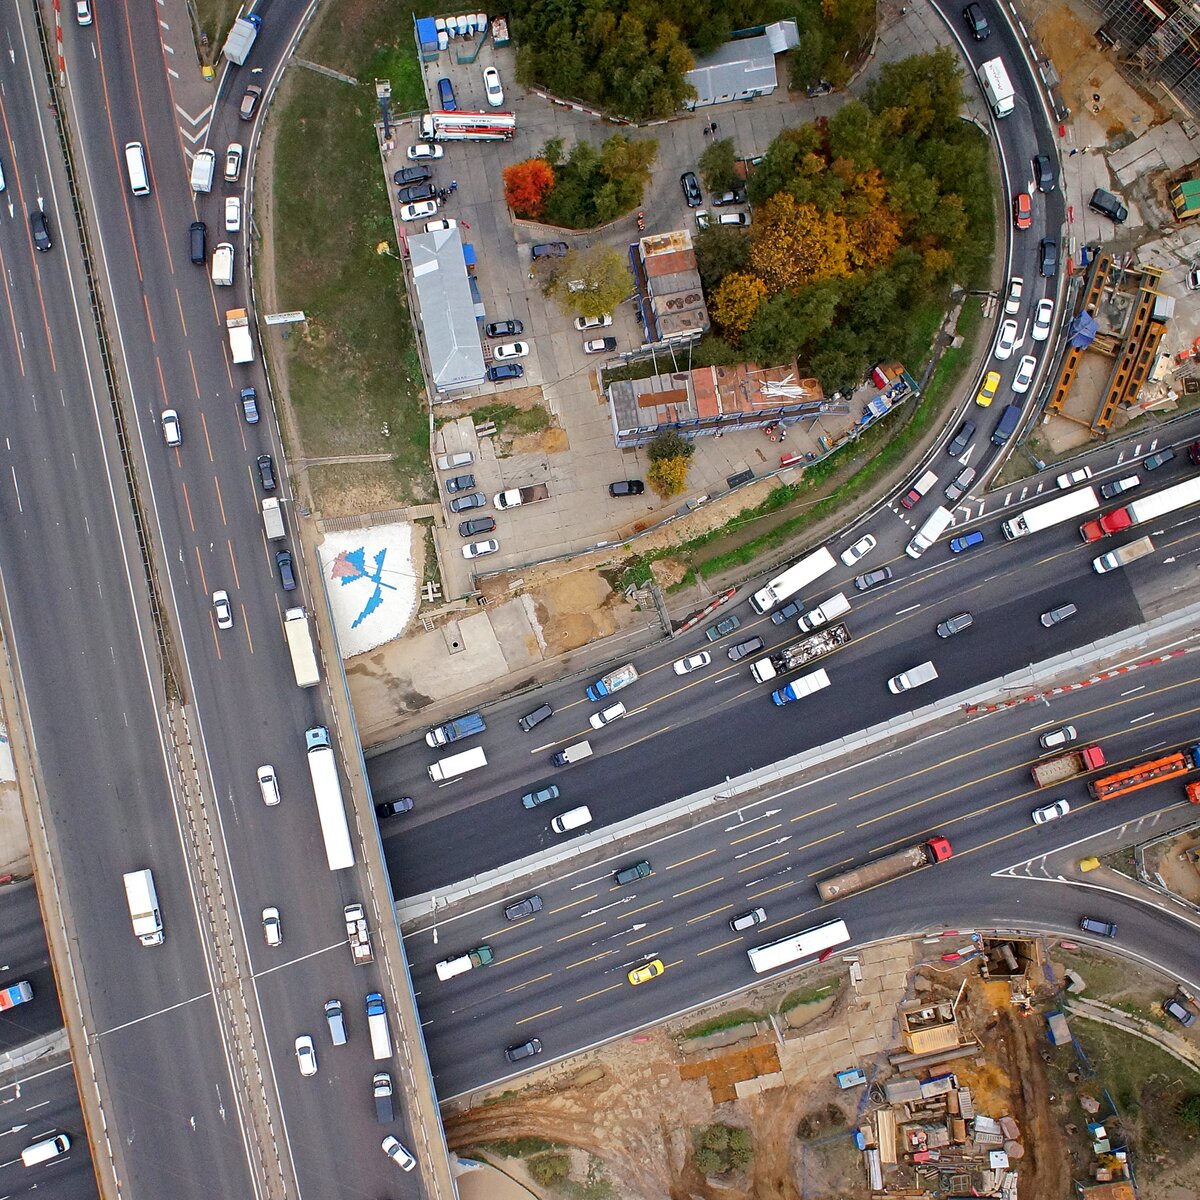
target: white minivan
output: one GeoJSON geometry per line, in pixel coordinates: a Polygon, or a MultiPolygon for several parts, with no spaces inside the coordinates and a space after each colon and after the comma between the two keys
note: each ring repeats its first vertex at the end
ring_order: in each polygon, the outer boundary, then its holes
{"type": "Polygon", "coordinates": [[[67,1152],[72,1144],[68,1135],[61,1133],[34,1143],[22,1150],[21,1157],[22,1164],[26,1167],[36,1166],[50,1161],[67,1152]]]}
{"type": "Polygon", "coordinates": [[[134,196],[145,196],[150,194],[151,190],[143,145],[139,142],[135,141],[125,144],[125,155],[131,190],[134,196]]]}
{"type": "Polygon", "coordinates": [[[552,819],[551,826],[554,832],[561,834],[586,826],[591,822],[592,816],[587,806],[580,806],[552,819]]]}

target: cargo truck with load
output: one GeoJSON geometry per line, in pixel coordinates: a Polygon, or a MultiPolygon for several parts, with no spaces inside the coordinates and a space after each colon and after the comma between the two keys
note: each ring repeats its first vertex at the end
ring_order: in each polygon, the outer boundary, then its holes
{"type": "Polygon", "coordinates": [[[638,672],[632,664],[625,665],[605,675],[587,687],[586,692],[588,698],[593,701],[600,701],[606,698],[637,680],[638,672]]]}
{"type": "Polygon", "coordinates": [[[431,781],[438,782],[452,780],[468,772],[488,765],[483,747],[475,747],[471,749],[448,756],[430,765],[427,770],[431,781]]]}
{"type": "Polygon", "coordinates": [[[163,926],[152,873],[148,868],[123,874],[123,880],[133,931],[143,946],[161,945],[164,939],[163,926]]]}
{"type": "Polygon", "coordinates": [[[1158,492],[1142,497],[1097,519],[1084,523],[1080,528],[1081,537],[1087,543],[1115,534],[1144,522],[1157,519],[1181,508],[1200,502],[1200,477],[1195,477],[1158,492]]]}
{"type": "Polygon", "coordinates": [[[286,528],[280,502],[277,498],[271,497],[261,501],[261,510],[265,532],[268,540],[277,540],[286,537],[286,528]]]}
{"type": "Polygon", "coordinates": [[[1099,556],[1093,560],[1092,565],[1094,572],[1106,573],[1123,567],[1154,552],[1153,541],[1148,535],[1117,549],[1099,556]]]}
{"type": "Polygon", "coordinates": [[[1034,764],[1031,770],[1032,777],[1039,788],[1060,784],[1105,765],[1105,757],[1100,745],[1092,745],[1084,748],[1047,759],[1034,764]]]}
{"type": "Polygon", "coordinates": [[[262,24],[262,19],[257,13],[252,13],[236,18],[224,44],[222,52],[225,58],[236,65],[244,65],[262,24]]]}
{"type": "Polygon", "coordinates": [[[285,633],[292,662],[295,681],[298,686],[304,687],[316,686],[320,678],[313,639],[306,611],[300,607],[286,609],[284,620],[285,633]]]}
{"type": "Polygon", "coordinates": [[[850,602],[844,593],[838,593],[828,598],[815,608],[810,610],[799,617],[797,623],[801,630],[812,631],[849,612],[851,608],[850,602]]]}
{"type": "Polygon", "coordinates": [[[822,902],[827,902],[847,897],[877,885],[903,876],[931,864],[943,862],[952,856],[951,844],[945,837],[937,836],[819,882],[817,886],[822,902]]]}
{"type": "Polygon", "coordinates": [[[461,716],[427,731],[425,738],[427,745],[435,749],[442,749],[465,737],[484,732],[487,726],[481,714],[476,712],[461,716]]]}
{"type": "Polygon", "coordinates": [[[8,1010],[18,1005],[31,1001],[33,997],[32,985],[27,981],[20,981],[0,989],[0,1012],[8,1010]]]}
{"type": "Polygon", "coordinates": [[[495,956],[489,945],[483,944],[457,957],[440,961],[436,965],[436,972],[439,979],[445,981],[472,969],[492,964],[495,956]]]}
{"type": "Polygon", "coordinates": [[[1112,799],[1188,773],[1200,766],[1200,744],[1195,744],[1187,749],[1144,762],[1122,771],[1092,781],[1089,785],[1090,794],[1097,800],[1112,799]]]}
{"type": "Polygon", "coordinates": [[[771,698],[774,705],[781,706],[802,699],[830,685],[830,679],[824,669],[818,669],[786,685],[782,688],[773,692],[771,698]]]}
{"type": "Polygon", "coordinates": [[[495,508],[502,511],[542,501],[548,500],[550,495],[548,485],[538,484],[503,491],[494,496],[493,503],[495,508]]]}
{"type": "Polygon", "coordinates": [[[981,87],[995,117],[1002,118],[1013,114],[1015,93],[1002,59],[996,58],[982,63],[978,70],[978,76],[981,87]]]}
{"type": "Polygon", "coordinates": [[[795,670],[847,644],[852,639],[847,627],[843,622],[809,635],[767,657],[755,661],[750,668],[753,677],[758,683],[767,682],[786,672],[795,670]]]}
{"type": "Polygon", "coordinates": [[[370,933],[364,907],[360,902],[344,906],[344,916],[347,938],[352,954],[353,962],[357,965],[364,965],[374,961],[374,956],[370,938],[370,933]]]}
{"type": "Polygon", "coordinates": [[[231,354],[234,363],[240,364],[251,363],[255,358],[252,335],[249,328],[249,318],[246,309],[239,308],[226,311],[226,323],[231,354]]]}

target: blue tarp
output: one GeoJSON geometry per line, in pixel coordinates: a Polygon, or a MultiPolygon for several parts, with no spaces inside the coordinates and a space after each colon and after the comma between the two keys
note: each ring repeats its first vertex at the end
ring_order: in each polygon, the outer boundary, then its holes
{"type": "Polygon", "coordinates": [[[1092,315],[1086,312],[1081,312],[1074,318],[1069,331],[1069,343],[1072,348],[1079,349],[1086,349],[1094,340],[1098,331],[1098,323],[1092,315]]]}

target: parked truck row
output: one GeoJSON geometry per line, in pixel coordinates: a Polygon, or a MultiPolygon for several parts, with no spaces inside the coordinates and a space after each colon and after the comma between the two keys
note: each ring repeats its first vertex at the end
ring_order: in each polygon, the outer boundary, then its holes
{"type": "Polygon", "coordinates": [[[829,902],[847,897],[936,863],[944,862],[952,856],[952,848],[949,840],[941,836],[936,836],[926,841],[916,844],[818,882],[817,886],[822,902],[829,902]]]}

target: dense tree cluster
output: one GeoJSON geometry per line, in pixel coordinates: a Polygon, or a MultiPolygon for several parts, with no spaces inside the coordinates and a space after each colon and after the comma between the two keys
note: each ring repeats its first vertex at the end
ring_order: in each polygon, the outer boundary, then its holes
{"type": "Polygon", "coordinates": [[[543,87],[560,96],[588,101],[634,121],[666,117],[679,110],[693,93],[683,78],[698,57],[706,56],[730,38],[731,32],[789,18],[797,21],[801,46],[790,55],[792,81],[800,86],[825,78],[842,84],[870,46],[875,22],[875,0],[602,0],[514,0],[510,7],[517,44],[517,76],[522,85],[543,87]]]}
{"type": "Polygon", "coordinates": [[[701,231],[696,240],[698,259],[718,331],[751,358],[768,364],[800,360],[831,391],[850,386],[880,357],[919,356],[924,347],[910,345],[915,314],[943,296],[951,282],[972,282],[986,267],[990,250],[992,205],[986,140],[961,117],[961,72],[953,53],[944,49],[885,67],[863,102],[851,101],[828,120],[782,132],[748,181],[756,218],[750,231],[715,229],[701,231]]]}

